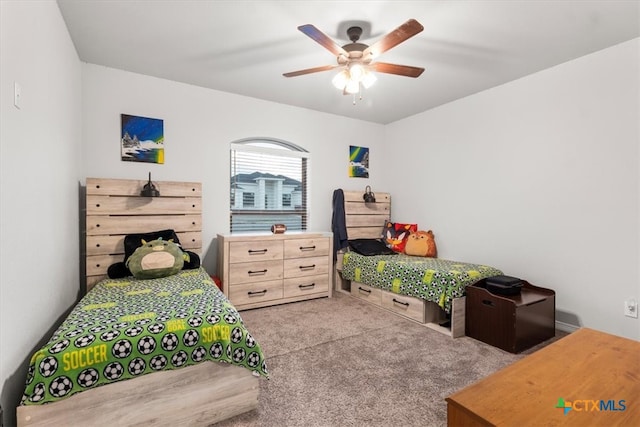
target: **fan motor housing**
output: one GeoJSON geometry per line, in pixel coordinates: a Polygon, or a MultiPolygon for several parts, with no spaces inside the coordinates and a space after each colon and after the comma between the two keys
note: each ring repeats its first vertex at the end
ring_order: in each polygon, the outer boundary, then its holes
{"type": "Polygon", "coordinates": [[[347,29],[347,35],[352,42],[341,47],[348,52],[359,51],[361,52],[368,48],[368,45],[362,43],[358,43],[358,39],[359,40],[363,32],[362,28],[359,26],[352,26],[347,29]]]}

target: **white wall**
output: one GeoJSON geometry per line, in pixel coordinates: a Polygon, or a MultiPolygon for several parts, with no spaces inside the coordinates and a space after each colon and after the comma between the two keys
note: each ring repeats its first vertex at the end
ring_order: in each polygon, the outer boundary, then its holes
{"type": "Polygon", "coordinates": [[[330,231],[332,208],[331,203],[333,190],[339,188],[364,190],[365,185],[380,186],[382,173],[373,172],[370,179],[347,178],[349,144],[367,146],[371,151],[371,170],[380,171],[385,167],[383,152],[384,126],[212,90],[85,63],[83,67],[83,177],[104,177],[145,179],[150,170],[154,180],[190,180],[203,182],[203,238],[204,266],[212,272],[215,265],[215,245],[209,247],[217,233],[229,233],[229,150],[231,141],[252,137],[269,137],[293,142],[311,152],[311,187],[309,230],[330,231]],[[120,117],[121,113],[163,119],[165,138],[165,164],[121,162],[119,149],[120,117]]]}
{"type": "Polygon", "coordinates": [[[56,3],[52,1],[0,1],[0,8],[0,175],[0,326],[0,386],[2,390],[0,401],[4,410],[5,422],[8,426],[15,422],[13,410],[23,390],[28,359],[55,322],[75,301],[79,288],[79,216],[78,199],[80,168],[80,140],[82,124],[81,99],[81,65],[56,3]],[[22,101],[20,110],[13,106],[14,81],[22,86],[22,101]]]}
{"type": "Polygon", "coordinates": [[[640,339],[640,320],[622,316],[624,299],[640,296],[640,188],[640,85],[640,40],[636,39],[394,123],[387,127],[386,145],[394,147],[396,168],[386,170],[384,185],[393,192],[393,216],[396,221],[417,222],[421,229],[434,229],[440,257],[481,262],[500,268],[506,273],[555,290],[559,321],[593,328],[636,339],[640,339]]]}

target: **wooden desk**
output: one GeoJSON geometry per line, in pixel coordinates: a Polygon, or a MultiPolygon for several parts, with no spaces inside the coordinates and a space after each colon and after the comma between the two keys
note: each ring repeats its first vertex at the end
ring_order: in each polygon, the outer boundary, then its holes
{"type": "Polygon", "coordinates": [[[583,328],[472,385],[446,398],[448,405],[448,426],[606,426],[640,426],[640,342],[589,329],[583,328]],[[571,404],[573,408],[566,413],[563,409],[556,407],[560,398],[564,399],[565,405],[571,404]]]}

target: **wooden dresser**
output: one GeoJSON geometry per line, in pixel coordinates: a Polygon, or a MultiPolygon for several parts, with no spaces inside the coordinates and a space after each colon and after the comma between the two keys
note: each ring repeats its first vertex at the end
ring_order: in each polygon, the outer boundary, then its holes
{"type": "Polygon", "coordinates": [[[446,398],[448,406],[447,416],[448,426],[640,426],[640,406],[637,401],[640,396],[640,342],[586,328],[582,328],[474,384],[446,398]]]}
{"type": "Polygon", "coordinates": [[[330,297],[332,293],[332,233],[324,232],[289,232],[282,234],[261,233],[245,234],[218,234],[218,274],[223,283],[223,291],[236,308],[241,310],[322,297],[330,297]]]}

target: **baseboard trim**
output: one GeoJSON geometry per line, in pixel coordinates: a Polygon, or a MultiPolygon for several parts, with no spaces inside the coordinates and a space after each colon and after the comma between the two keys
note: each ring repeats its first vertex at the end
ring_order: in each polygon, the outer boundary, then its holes
{"type": "Polygon", "coordinates": [[[564,332],[571,333],[576,331],[581,328],[578,326],[559,321],[556,320],[555,324],[556,328],[557,329],[564,332]]]}

